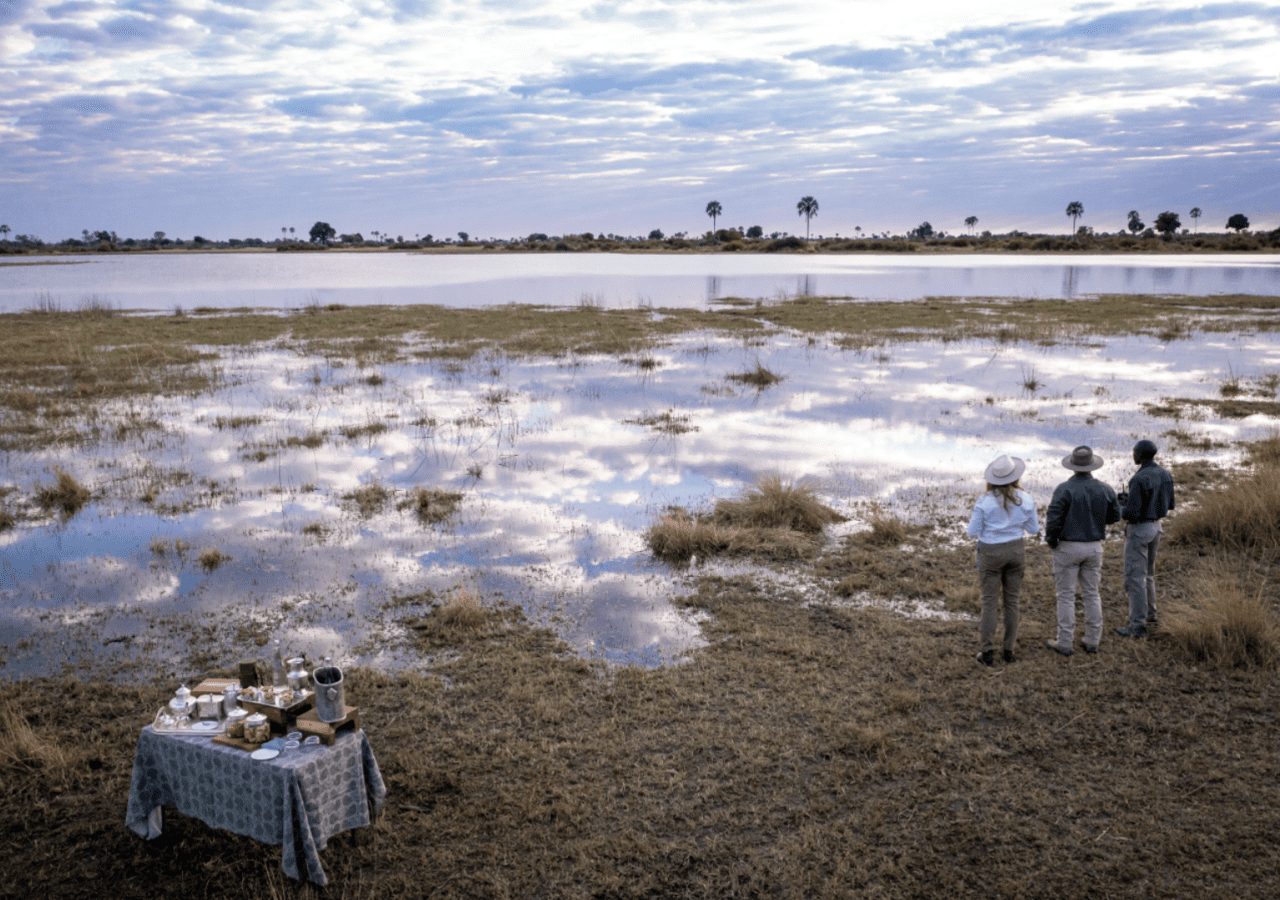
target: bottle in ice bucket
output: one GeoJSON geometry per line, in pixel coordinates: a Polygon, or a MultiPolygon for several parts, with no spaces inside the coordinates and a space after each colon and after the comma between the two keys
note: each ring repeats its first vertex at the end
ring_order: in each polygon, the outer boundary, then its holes
{"type": "Polygon", "coordinates": [[[337,666],[333,665],[331,657],[325,656],[322,665],[314,670],[311,676],[315,692],[315,709],[317,717],[323,722],[340,722],[345,716],[343,674],[337,666]]]}

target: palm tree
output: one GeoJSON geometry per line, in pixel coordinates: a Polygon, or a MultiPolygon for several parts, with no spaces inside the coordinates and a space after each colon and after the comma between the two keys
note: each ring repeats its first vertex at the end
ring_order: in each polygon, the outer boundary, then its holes
{"type": "Polygon", "coordinates": [[[1128,213],[1128,219],[1127,226],[1129,231],[1134,234],[1138,234],[1144,230],[1145,226],[1141,219],[1139,212],[1136,210],[1130,210],[1128,213]]]}
{"type": "Polygon", "coordinates": [[[1198,220],[1202,214],[1200,207],[1193,207],[1189,212],[1190,217],[1193,221],[1193,233],[1198,227],[1198,220]]]}
{"type": "Polygon", "coordinates": [[[1066,215],[1072,218],[1072,235],[1074,240],[1077,231],[1076,222],[1084,213],[1084,208],[1081,202],[1077,201],[1071,201],[1066,208],[1066,215]]]}
{"type": "Polygon", "coordinates": [[[716,229],[716,220],[723,212],[721,204],[714,200],[707,203],[705,210],[706,214],[713,219],[713,224],[712,232],[714,233],[716,229]]]}
{"type": "Polygon", "coordinates": [[[798,215],[803,215],[806,220],[806,240],[809,240],[810,226],[810,219],[817,214],[819,209],[818,201],[812,196],[803,196],[797,204],[796,207],[798,215]]]}
{"type": "Polygon", "coordinates": [[[6,224],[0,224],[0,240],[7,241],[7,237],[11,230],[10,226],[6,224]]]}
{"type": "Polygon", "coordinates": [[[966,217],[964,221],[970,232],[972,234],[974,228],[979,220],[976,216],[971,215],[966,217]]]}
{"type": "Polygon", "coordinates": [[[284,241],[286,237],[288,231],[287,226],[283,226],[280,228],[282,236],[281,240],[284,241]]]}
{"type": "Polygon", "coordinates": [[[295,228],[291,226],[288,228],[291,239],[292,239],[295,234],[295,228]]]}

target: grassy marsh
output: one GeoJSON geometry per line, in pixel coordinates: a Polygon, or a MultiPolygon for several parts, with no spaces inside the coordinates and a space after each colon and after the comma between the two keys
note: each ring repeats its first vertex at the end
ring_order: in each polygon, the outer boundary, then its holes
{"type": "MultiPolygon", "coordinates": [[[[323,856],[335,896],[442,896],[885,896],[1256,895],[1275,875],[1280,811],[1280,761],[1275,753],[1277,553],[1194,524],[1240,517],[1261,492],[1253,481],[1280,458],[1278,440],[1250,447],[1251,468],[1232,473],[1181,458],[1174,468],[1180,503],[1159,565],[1167,628],[1147,643],[1106,642],[1097,658],[1036,653],[1054,623],[1049,555],[1043,544],[1029,544],[1021,660],[988,672],[973,664],[977,597],[970,546],[955,539],[960,521],[908,522],[889,508],[866,506],[865,527],[828,542],[835,515],[814,495],[779,479],[697,513],[674,513],[664,559],[721,553],[786,563],[740,575],[693,575],[677,608],[701,622],[709,644],[678,665],[647,669],[586,660],[496,592],[467,588],[414,595],[388,607],[415,656],[407,672],[350,670],[350,683],[392,794],[377,827],[333,840],[323,856]],[[915,599],[954,614],[921,620],[893,615],[880,600],[915,599]],[[1205,558],[1239,578],[1203,580],[1205,558]]],[[[97,896],[105,883],[121,896],[209,892],[319,896],[279,878],[279,852],[169,812],[160,841],[145,844],[120,827],[136,731],[174,686],[227,663],[212,652],[212,634],[185,630],[196,648],[174,670],[122,684],[59,676],[8,681],[0,722],[0,828],[24,860],[7,882],[16,895],[97,896]]],[[[348,361],[378,361],[387,394],[402,383],[390,360],[423,354],[463,360],[492,348],[536,354],[603,352],[618,360],[664,339],[642,313],[615,316],[587,305],[566,315],[527,311],[526,332],[502,336],[501,313],[464,314],[445,330],[432,311],[315,309],[291,318],[235,313],[150,321],[147,330],[216,322],[249,343],[269,339],[348,361]]],[[[1144,329],[1152,320],[1148,298],[1141,316],[1123,303],[1072,301],[1098,315],[1090,325],[1025,319],[990,332],[1004,303],[843,304],[821,301],[691,314],[697,329],[757,338],[789,319],[891,362],[883,342],[981,333],[1000,343],[1078,339],[1091,328],[1144,329]]],[[[356,515],[375,516],[396,499],[448,519],[455,491],[329,482],[309,455],[295,500],[332,489],[356,515]]],[[[478,481],[477,495],[508,473],[470,460],[471,444],[442,440],[456,409],[405,409],[423,444],[478,481]]],[[[314,598],[292,595],[269,606],[238,609],[237,649],[263,645],[282,619],[300,616],[314,598]]],[[[351,524],[304,505],[285,523],[330,554],[351,524]]],[[[1123,620],[1120,538],[1110,537],[1104,567],[1106,624],[1123,620]]],[[[48,385],[29,387],[10,371],[14,416],[48,417],[48,385]]],[[[184,563],[192,548],[170,533],[149,545],[160,578],[184,563]]],[[[1245,330],[1268,318],[1251,299],[1209,311],[1245,330]]],[[[77,328],[134,327],[126,316],[47,315],[77,328]]],[[[342,614],[358,616],[345,557],[332,578],[342,614]]],[[[152,631],[185,629],[178,615],[151,620],[138,637],[141,655],[152,631]]],[[[1200,328],[1211,298],[1168,310],[1200,328]]],[[[296,433],[351,437],[339,420],[296,433]]],[[[1253,520],[1264,537],[1279,518],[1268,505],[1253,520]]],[[[439,535],[408,528],[414,552],[439,535]]],[[[574,459],[548,471],[579,478],[574,459]]],[[[205,357],[175,366],[220,367],[205,357]]],[[[227,489],[202,480],[202,496],[227,489]]]]}

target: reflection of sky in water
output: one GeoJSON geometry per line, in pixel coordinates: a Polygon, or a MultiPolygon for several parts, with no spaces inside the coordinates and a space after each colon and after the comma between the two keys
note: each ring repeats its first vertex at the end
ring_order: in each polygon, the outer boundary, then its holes
{"type": "MultiPolygon", "coordinates": [[[[223,664],[255,649],[242,626],[287,632],[291,646],[394,667],[404,650],[391,599],[464,586],[518,603],[585,652],[649,665],[677,657],[699,642],[697,625],[665,603],[682,578],[648,559],[641,539],[646,526],[670,503],[702,508],[770,473],[807,482],[831,504],[856,516],[873,500],[917,521],[952,521],[965,514],[985,463],[1002,451],[1029,459],[1024,484],[1042,504],[1065,473],[1058,461],[1076,443],[1090,442],[1109,462],[1099,475],[1117,486],[1128,477],[1131,442],[1175,426],[1142,413],[1141,405],[1163,397],[1212,397],[1230,374],[1248,379],[1280,371],[1280,340],[1273,336],[1206,336],[1165,345],[1131,337],[1078,346],[906,343],[858,353],[782,338],[760,348],[697,334],[653,352],[661,366],[648,373],[610,357],[566,362],[485,358],[460,367],[439,362],[381,367],[384,384],[369,386],[366,371],[272,350],[237,354],[228,364],[238,383],[195,400],[157,399],[154,410],[167,429],[133,442],[8,456],[6,481],[27,498],[58,464],[92,484],[102,497],[67,524],[24,525],[0,537],[0,634],[10,674],[55,669],[64,662],[164,657],[172,640],[205,644],[223,664]],[[453,521],[428,528],[394,505],[414,486],[445,487],[466,495],[453,521]],[[341,495],[375,481],[397,490],[386,509],[362,520],[341,495]],[[160,472],[193,476],[158,493],[160,505],[199,499],[194,508],[161,517],[137,499],[160,472]],[[763,393],[734,386],[725,377],[759,362],[785,377],[763,393]],[[697,429],[674,437],[623,421],[670,411],[697,429]],[[232,559],[211,573],[200,568],[197,554],[215,546],[232,559]],[[316,449],[274,445],[314,432],[327,434],[316,449]],[[387,430],[349,440],[339,429],[378,423],[387,430]],[[218,419],[259,416],[256,426],[218,428],[218,419]]],[[[1182,427],[1220,442],[1258,434],[1274,421],[1183,421],[1182,427]]],[[[1167,461],[1213,455],[1170,448],[1167,461]]]]}
{"type": "Polygon", "coordinates": [[[1067,298],[1116,292],[1202,295],[1218,293],[1280,294],[1280,257],[1274,254],[1151,256],[1122,255],[842,254],[647,254],[635,253],[471,254],[359,253],[287,254],[283,253],[131,254],[53,257],[57,265],[0,266],[0,310],[25,310],[43,296],[72,309],[89,295],[127,309],[171,309],[177,306],[235,306],[298,307],[310,302],[356,305],[431,303],[462,308],[515,303],[574,305],[584,296],[605,307],[664,306],[697,308],[724,297],[768,298],[813,295],[882,299],[914,299],[932,296],[1067,298]]]}

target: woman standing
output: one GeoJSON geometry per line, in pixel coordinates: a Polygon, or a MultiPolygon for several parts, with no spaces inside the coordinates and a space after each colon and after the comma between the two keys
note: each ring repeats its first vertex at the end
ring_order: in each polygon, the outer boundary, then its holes
{"type": "Polygon", "coordinates": [[[1004,615],[1003,658],[1006,663],[1013,662],[1019,618],[1019,594],[1024,572],[1024,549],[1023,534],[1037,534],[1039,527],[1034,501],[1029,494],[1019,488],[1019,480],[1025,469],[1025,461],[1002,454],[987,466],[985,473],[986,489],[975,505],[967,529],[968,536],[977,539],[977,567],[980,579],[981,599],[980,633],[981,649],[976,659],[984,665],[993,666],[997,607],[1003,594],[1004,615]]]}

